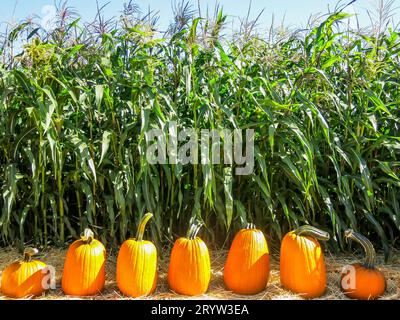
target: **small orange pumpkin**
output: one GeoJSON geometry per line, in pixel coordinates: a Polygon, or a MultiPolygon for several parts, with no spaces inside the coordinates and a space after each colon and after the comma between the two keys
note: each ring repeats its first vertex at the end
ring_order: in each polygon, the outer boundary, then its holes
{"type": "Polygon", "coordinates": [[[13,298],[20,298],[28,296],[40,296],[45,290],[43,284],[44,277],[46,276],[47,272],[45,272],[47,266],[45,263],[38,260],[32,260],[32,256],[38,253],[38,250],[33,248],[26,248],[24,251],[24,257],[22,261],[18,261],[11,264],[3,271],[1,282],[1,290],[4,295],[13,298]]]}
{"type": "Polygon", "coordinates": [[[102,243],[94,238],[93,232],[89,229],[85,229],[81,239],[77,240],[71,244],[67,252],[62,277],[62,287],[65,294],[77,296],[85,296],[97,294],[104,288],[105,282],[105,272],[106,250],[102,243]]]}
{"type": "Polygon", "coordinates": [[[290,291],[301,294],[304,298],[313,298],[321,296],[326,291],[326,269],[323,252],[317,239],[326,241],[329,240],[329,233],[308,225],[304,225],[297,229],[286,234],[283,239],[281,244],[280,271],[280,275],[281,285],[290,291]]]}
{"type": "Polygon", "coordinates": [[[229,251],[224,270],[224,282],[227,288],[235,293],[247,295],[259,293],[264,290],[268,282],[270,269],[268,245],[263,232],[257,229],[254,224],[247,224],[246,228],[241,230],[236,234],[229,251]]]}
{"type": "Polygon", "coordinates": [[[376,255],[375,250],[371,242],[364,236],[350,229],[345,231],[345,237],[346,241],[349,239],[353,240],[361,244],[365,250],[366,256],[365,264],[357,263],[350,266],[345,267],[342,272],[340,285],[345,294],[349,297],[355,299],[360,299],[364,300],[371,299],[376,299],[384,294],[386,287],[386,281],[382,272],[375,268],[375,257],[376,255]]]}
{"type": "Polygon", "coordinates": [[[203,294],[207,291],[211,275],[209,254],[208,249],[203,240],[197,237],[197,235],[203,223],[195,222],[191,226],[186,237],[181,237],[175,241],[171,254],[168,275],[168,282],[171,289],[177,293],[191,296],[203,294]]]}
{"type": "Polygon", "coordinates": [[[118,254],[116,276],[118,286],[122,293],[128,296],[136,297],[143,296],[147,296],[155,291],[157,279],[157,250],[154,244],[149,241],[143,240],[143,236],[147,222],[154,216],[150,213],[148,213],[143,216],[138,228],[136,238],[127,240],[122,244],[118,254]]]}

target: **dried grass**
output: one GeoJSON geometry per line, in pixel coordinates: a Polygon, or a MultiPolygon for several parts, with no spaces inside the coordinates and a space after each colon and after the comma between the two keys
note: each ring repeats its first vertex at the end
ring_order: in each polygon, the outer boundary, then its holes
{"type": "MultiPolygon", "coordinates": [[[[166,299],[220,299],[235,300],[239,299],[246,300],[250,299],[259,300],[271,300],[302,299],[302,297],[286,290],[281,287],[279,277],[279,257],[276,253],[271,255],[271,270],[269,282],[266,290],[257,295],[247,296],[238,295],[226,290],[223,283],[223,270],[227,250],[211,251],[212,278],[208,292],[204,295],[193,297],[180,296],[169,290],[166,278],[166,274],[169,261],[169,257],[159,260],[159,277],[156,292],[151,296],[143,299],[161,300],[166,299]]],[[[60,285],[61,275],[66,251],[61,249],[51,248],[41,253],[40,259],[55,267],[57,271],[57,289],[47,293],[35,299],[59,300],[60,299],[86,299],[99,300],[130,299],[122,295],[116,286],[115,277],[116,253],[110,252],[107,260],[106,271],[106,283],[105,288],[101,294],[91,297],[80,298],[76,297],[65,296],[62,291],[60,285]]],[[[320,299],[329,300],[348,299],[341,291],[338,284],[340,272],[342,266],[358,260],[355,256],[342,254],[333,256],[326,253],[326,260],[328,276],[328,285],[326,293],[320,299]]],[[[387,289],[385,295],[380,299],[400,299],[400,253],[395,253],[388,264],[383,264],[383,257],[379,254],[378,259],[378,266],[385,274],[387,281],[387,289]]],[[[21,255],[14,249],[8,248],[0,249],[0,269],[2,270],[10,263],[18,259],[21,255]]],[[[5,299],[5,297],[0,295],[0,299],[5,299]]]]}

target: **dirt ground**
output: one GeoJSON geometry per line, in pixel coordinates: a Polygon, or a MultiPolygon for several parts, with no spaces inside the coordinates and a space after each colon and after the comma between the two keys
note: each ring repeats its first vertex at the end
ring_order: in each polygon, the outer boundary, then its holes
{"type": "MultiPolygon", "coordinates": [[[[178,295],[169,290],[166,278],[166,273],[168,269],[168,258],[159,260],[159,275],[156,292],[151,296],[144,299],[165,299],[226,299],[230,300],[243,299],[265,300],[276,299],[302,299],[302,297],[286,290],[281,287],[279,277],[279,256],[275,254],[271,254],[271,269],[269,281],[266,290],[257,295],[247,296],[238,295],[226,290],[223,281],[223,269],[227,253],[227,251],[212,251],[211,254],[212,277],[208,292],[202,296],[190,297],[178,295]]],[[[340,270],[343,266],[358,261],[359,257],[343,254],[333,256],[325,252],[328,276],[328,283],[326,293],[318,299],[348,299],[340,290],[339,285],[340,270]]],[[[385,295],[380,299],[400,299],[400,252],[395,253],[387,264],[383,264],[383,257],[378,254],[377,265],[384,273],[387,280],[387,289],[385,295]]],[[[57,288],[46,293],[42,296],[35,299],[81,299],[81,298],[65,296],[61,289],[60,283],[65,254],[66,250],[52,248],[45,251],[37,258],[55,267],[57,271],[57,288]]],[[[91,297],[86,297],[83,299],[130,299],[122,295],[117,288],[115,278],[116,252],[108,253],[106,272],[106,286],[102,293],[91,297]]],[[[0,270],[3,270],[10,263],[20,258],[21,255],[14,249],[8,248],[2,248],[0,251],[0,270]]],[[[0,294],[0,299],[5,299],[7,298],[0,294]]]]}

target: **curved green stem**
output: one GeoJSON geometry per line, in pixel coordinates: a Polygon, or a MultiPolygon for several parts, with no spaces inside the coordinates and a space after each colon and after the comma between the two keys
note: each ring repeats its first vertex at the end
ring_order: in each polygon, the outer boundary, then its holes
{"type": "Polygon", "coordinates": [[[31,261],[31,257],[34,255],[38,254],[38,249],[29,247],[25,249],[23,255],[24,253],[24,258],[22,259],[26,262],[30,262],[31,261]]]}
{"type": "Polygon", "coordinates": [[[146,213],[142,218],[140,222],[137,230],[136,239],[138,241],[142,241],[145,229],[147,223],[153,216],[153,214],[151,213],[146,213]]]}
{"type": "Polygon", "coordinates": [[[324,231],[312,226],[308,225],[305,225],[298,228],[294,231],[295,234],[301,236],[299,235],[311,236],[319,240],[321,240],[326,241],[330,239],[330,236],[328,232],[324,231]]]}
{"type": "Polygon", "coordinates": [[[86,243],[90,244],[94,238],[94,234],[92,230],[88,228],[86,228],[81,236],[82,241],[84,241],[86,243]]]}
{"type": "Polygon", "coordinates": [[[203,225],[203,223],[197,220],[190,226],[189,230],[187,234],[187,238],[191,240],[195,239],[199,231],[203,225]]]}
{"type": "Polygon", "coordinates": [[[364,247],[366,257],[365,262],[365,267],[372,269],[375,267],[375,261],[376,253],[374,248],[372,244],[366,237],[361,234],[356,232],[351,229],[349,229],[345,231],[345,240],[349,239],[353,240],[362,245],[363,249],[364,247]]]}

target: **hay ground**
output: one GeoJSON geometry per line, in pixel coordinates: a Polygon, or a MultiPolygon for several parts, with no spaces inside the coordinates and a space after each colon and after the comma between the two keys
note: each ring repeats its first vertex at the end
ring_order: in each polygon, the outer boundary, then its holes
{"type": "MultiPolygon", "coordinates": [[[[180,296],[169,290],[166,278],[166,274],[169,262],[168,258],[159,260],[159,275],[156,292],[151,296],[144,299],[165,299],[225,299],[229,300],[244,299],[266,300],[281,299],[303,299],[299,295],[291,293],[280,286],[279,273],[279,257],[276,253],[271,255],[271,269],[270,278],[266,290],[257,295],[247,296],[238,295],[226,290],[223,281],[223,268],[227,253],[226,249],[219,251],[211,251],[211,256],[212,276],[210,286],[207,294],[195,297],[180,296]]],[[[359,257],[344,254],[332,256],[330,253],[325,254],[328,276],[328,284],[326,292],[320,299],[328,300],[347,299],[338,286],[341,268],[345,265],[359,260],[359,257]]],[[[378,254],[377,265],[383,271],[387,280],[387,289],[385,294],[381,299],[400,300],[400,253],[396,252],[391,258],[389,263],[383,264],[383,256],[378,254]]],[[[40,254],[39,259],[55,267],[57,271],[56,275],[57,281],[57,288],[48,292],[42,296],[35,299],[46,299],[50,300],[61,299],[81,299],[76,297],[65,296],[61,289],[60,282],[66,250],[62,249],[50,248],[40,254]]],[[[115,278],[116,252],[110,252],[108,256],[106,270],[106,283],[105,288],[102,293],[92,297],[85,297],[84,299],[109,300],[116,299],[130,299],[122,295],[117,288],[115,278]]],[[[20,255],[15,249],[9,248],[2,248],[0,251],[0,270],[4,270],[7,264],[19,259],[20,255]]],[[[5,299],[7,298],[0,294],[0,299],[5,299]]]]}

